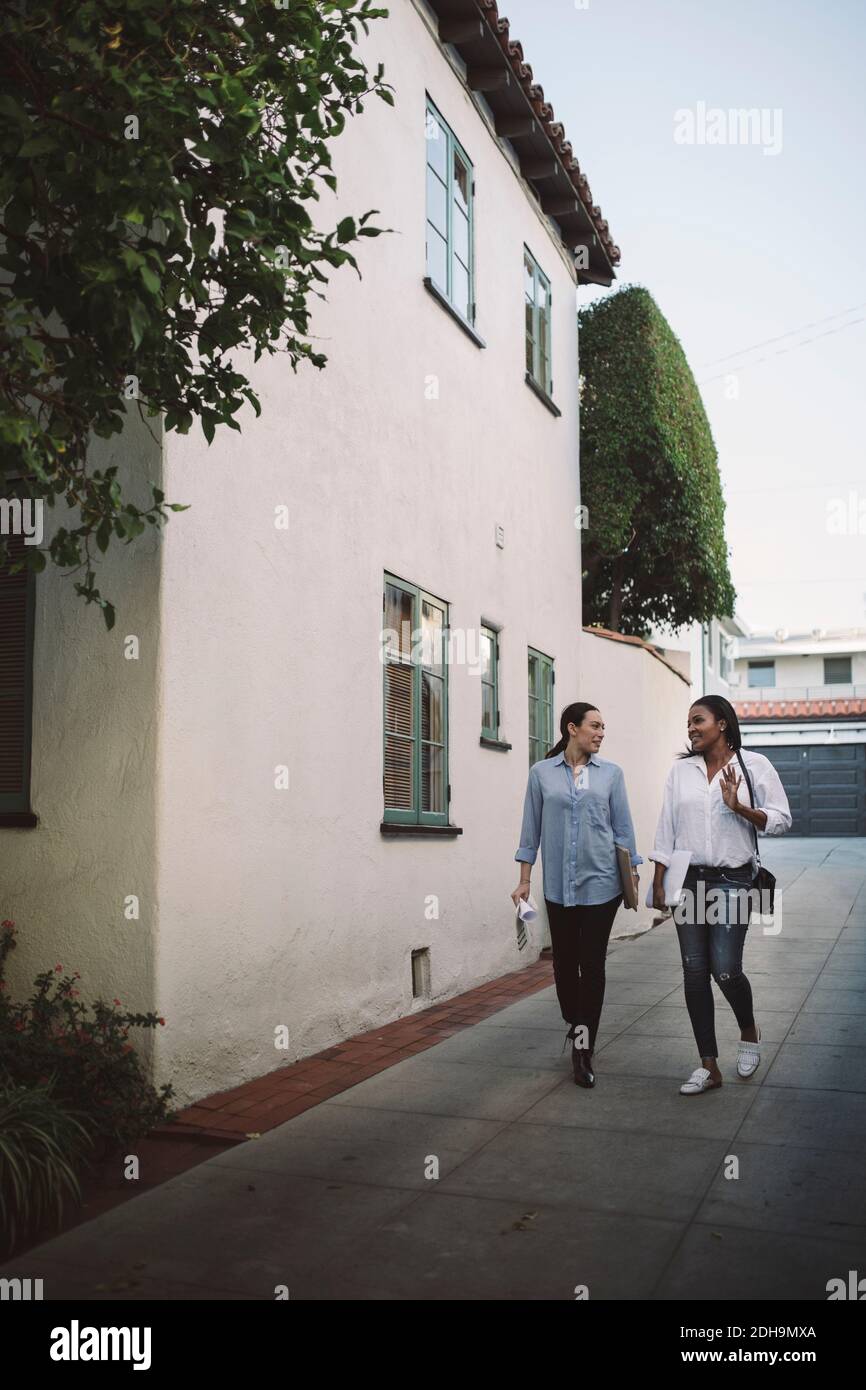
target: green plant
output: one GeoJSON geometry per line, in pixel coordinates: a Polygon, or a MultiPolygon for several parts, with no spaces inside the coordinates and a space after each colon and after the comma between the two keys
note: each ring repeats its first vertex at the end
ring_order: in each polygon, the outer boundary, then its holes
{"type": "Polygon", "coordinates": [[[11,1002],[5,977],[5,960],[16,944],[14,923],[8,920],[0,924],[0,1083],[35,1088],[53,1078],[53,1093],[58,1103],[81,1115],[87,1131],[109,1149],[129,1144],[168,1117],[173,1088],[166,1083],[157,1091],[147,1077],[129,1035],[132,1028],[152,1029],[165,1023],[157,1014],[123,1011],[117,998],[110,1005],[99,998],[89,1004],[81,1000],[78,986],[79,974],[63,975],[60,964],[37,975],[30,998],[24,1003],[11,1002]]]}
{"type": "Polygon", "coordinates": [[[80,1118],[60,1105],[53,1093],[53,1081],[44,1085],[33,1088],[11,1084],[0,1087],[0,1227],[6,1242],[6,1254],[10,1253],[21,1238],[37,1235],[51,1225],[60,1226],[66,1199],[81,1200],[76,1170],[84,1161],[93,1142],[80,1118]]]}
{"type": "Polygon", "coordinates": [[[588,306],[579,315],[581,390],[581,499],[588,511],[588,526],[583,535],[583,621],[640,636],[653,624],[676,627],[733,613],[734,600],[724,530],[724,507],[715,446],[699,391],[680,343],[646,288],[629,286],[588,306]]]}
{"type": "MultiPolygon", "coordinates": [[[[329,270],[356,262],[349,245],[380,232],[363,216],[344,216],[327,231],[328,212],[312,218],[321,190],[335,190],[329,146],[370,93],[394,104],[380,67],[370,75],[355,51],[360,29],[387,12],[361,0],[243,0],[225,5],[195,0],[54,0],[50,6],[5,5],[0,50],[0,301],[0,469],[15,476],[11,496],[64,501],[77,512],[71,525],[57,528],[46,551],[57,566],[86,569],[74,588],[113,625],[114,608],[95,586],[94,563],[114,538],[127,542],[167,519],[163,492],[144,481],[154,501],[143,509],[122,494],[116,468],[92,469],[86,456],[92,435],[108,438],[123,429],[129,411],[163,419],[165,429],[186,433],[197,418],[209,442],[220,424],[238,430],[237,412],[247,402],[259,413],[259,399],[233,354],[286,352],[294,369],[303,360],[321,368],[326,358],[308,342],[308,300],[321,292],[329,270]]],[[[43,569],[47,553],[30,545],[23,563],[43,569]]]]}

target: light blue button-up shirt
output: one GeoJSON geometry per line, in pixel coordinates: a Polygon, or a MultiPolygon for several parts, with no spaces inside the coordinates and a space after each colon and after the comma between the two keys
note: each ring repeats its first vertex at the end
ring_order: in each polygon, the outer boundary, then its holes
{"type": "Polygon", "coordinates": [[[543,891],[546,899],[567,906],[597,904],[611,900],[622,891],[615,849],[616,843],[628,848],[633,866],[644,861],[636,852],[634,831],[621,767],[595,754],[591,755],[587,790],[576,789],[572,769],[562,753],[531,765],[527,786],[519,847],[514,860],[534,864],[540,845],[543,864],[543,891]]]}

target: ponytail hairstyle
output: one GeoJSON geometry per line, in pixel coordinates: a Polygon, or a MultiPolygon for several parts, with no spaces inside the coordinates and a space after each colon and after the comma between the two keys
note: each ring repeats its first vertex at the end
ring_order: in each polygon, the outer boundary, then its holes
{"type": "Polygon", "coordinates": [[[599,708],[589,703],[583,702],[577,702],[569,705],[563,710],[560,720],[560,727],[561,737],[558,743],[546,754],[545,758],[554,757],[563,752],[569,741],[568,724],[572,723],[579,726],[588,712],[599,708]]]}
{"type": "MultiPolygon", "coordinates": [[[[726,727],[723,733],[729,747],[732,751],[737,752],[742,748],[742,738],[737,715],[731,703],[724,697],[717,695],[706,695],[692,702],[691,709],[697,705],[705,707],[713,714],[717,721],[724,719],[726,723],[726,727]]],[[[696,752],[690,748],[677,755],[681,758],[699,756],[696,752]]]]}

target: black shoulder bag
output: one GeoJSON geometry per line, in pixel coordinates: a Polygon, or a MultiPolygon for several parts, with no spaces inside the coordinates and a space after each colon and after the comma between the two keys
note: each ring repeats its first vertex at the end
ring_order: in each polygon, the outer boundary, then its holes
{"type": "MultiPolygon", "coordinates": [[[[773,916],[776,880],[775,876],[761,864],[756,827],[750,821],[755,841],[755,851],[758,867],[752,882],[752,888],[760,893],[761,914],[764,915],[764,903],[769,902],[769,915],[773,916]]],[[[743,772],[749,795],[751,807],[755,809],[755,804],[751,781],[744,762],[738,749],[737,757],[743,772]]]]}

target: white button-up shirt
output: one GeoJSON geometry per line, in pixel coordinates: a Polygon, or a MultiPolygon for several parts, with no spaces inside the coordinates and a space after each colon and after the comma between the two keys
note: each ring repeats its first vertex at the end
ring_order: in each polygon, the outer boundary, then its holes
{"type": "MultiPolygon", "coordinates": [[[[722,768],[709,782],[704,756],[697,754],[675,761],[666,779],[663,802],[650,859],[669,866],[673,850],[689,850],[692,864],[711,866],[738,866],[750,861],[754,870],[757,864],[752,823],[725,805],[721,792],[722,768]]],[[[740,749],[751,782],[755,808],[766,813],[766,828],[758,834],[782,834],[791,828],[792,819],[786,794],[776,770],[767,757],[752,750],[740,749]]],[[[749,792],[735,753],[730,764],[741,780],[736,794],[741,805],[750,806],[749,792]]]]}

